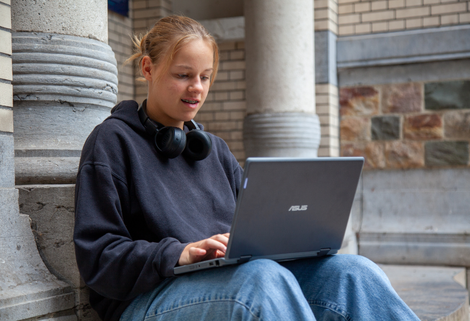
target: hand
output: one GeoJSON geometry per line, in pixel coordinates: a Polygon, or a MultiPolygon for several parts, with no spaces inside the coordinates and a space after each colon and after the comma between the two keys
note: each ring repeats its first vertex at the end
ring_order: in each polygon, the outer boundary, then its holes
{"type": "Polygon", "coordinates": [[[202,240],[197,242],[188,244],[184,249],[179,259],[178,264],[181,266],[215,258],[224,257],[229,238],[229,232],[228,233],[215,235],[207,239],[202,240]]]}

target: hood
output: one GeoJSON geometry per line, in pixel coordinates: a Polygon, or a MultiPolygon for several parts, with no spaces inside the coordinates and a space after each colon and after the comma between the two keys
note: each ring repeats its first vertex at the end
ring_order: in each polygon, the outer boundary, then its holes
{"type": "Polygon", "coordinates": [[[145,130],[139,119],[137,111],[139,106],[137,102],[132,100],[126,100],[121,102],[115,106],[111,110],[111,115],[104,121],[111,119],[118,119],[124,122],[136,132],[145,132],[145,130]]]}

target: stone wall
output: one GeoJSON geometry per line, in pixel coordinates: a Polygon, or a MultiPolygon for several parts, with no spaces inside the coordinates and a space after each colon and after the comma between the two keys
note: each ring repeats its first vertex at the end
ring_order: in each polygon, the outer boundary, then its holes
{"type": "Polygon", "coordinates": [[[468,239],[470,201],[468,197],[470,189],[469,177],[470,113],[469,96],[470,72],[470,24],[394,32],[372,33],[337,38],[337,59],[340,105],[340,136],[341,156],[365,156],[366,162],[353,209],[357,231],[359,253],[376,262],[394,264],[437,265],[470,266],[467,259],[470,249],[468,239]]]}
{"type": "Polygon", "coordinates": [[[341,121],[341,154],[345,156],[362,155],[366,157],[365,169],[397,169],[451,167],[469,167],[470,119],[470,80],[456,80],[455,81],[391,84],[368,86],[344,87],[340,89],[341,121]]]}
{"type": "Polygon", "coordinates": [[[351,0],[339,0],[338,13],[338,32],[340,36],[359,34],[377,33],[402,30],[417,29],[470,23],[470,4],[468,1],[450,0],[376,0],[371,1],[351,0]]]}

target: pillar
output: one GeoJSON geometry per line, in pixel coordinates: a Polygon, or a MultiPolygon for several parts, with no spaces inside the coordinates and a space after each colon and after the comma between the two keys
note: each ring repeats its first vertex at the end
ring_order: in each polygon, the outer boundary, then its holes
{"type": "MultiPolygon", "coordinates": [[[[34,266],[41,263],[44,270],[36,279],[63,281],[60,285],[50,285],[51,293],[67,292],[69,296],[68,311],[50,312],[44,313],[38,309],[39,303],[28,308],[33,316],[45,315],[44,319],[63,317],[67,320],[99,320],[87,303],[87,290],[80,277],[76,265],[72,238],[74,221],[73,204],[73,189],[82,147],[89,133],[110,114],[110,109],[116,104],[117,86],[117,69],[114,54],[107,44],[107,0],[11,0],[12,30],[12,66],[14,137],[15,148],[14,153],[15,170],[13,175],[19,194],[19,211],[25,215],[18,215],[28,224],[20,232],[21,237],[29,233],[32,243],[31,258],[25,256],[22,266],[34,266]]],[[[13,269],[15,276],[19,271],[13,269]]]]}
{"type": "Polygon", "coordinates": [[[13,121],[12,54],[11,21],[11,3],[7,0],[0,0],[0,223],[0,321],[21,320],[40,317],[45,320],[57,314],[69,320],[76,319],[73,309],[74,305],[74,294],[68,284],[59,280],[55,276],[51,275],[39,256],[30,226],[30,220],[28,216],[19,214],[18,203],[18,191],[15,187],[14,154],[13,134],[14,130],[13,121]]]}
{"type": "Polygon", "coordinates": [[[315,112],[314,23],[313,0],[286,1],[282,0],[245,0],[244,4],[245,18],[246,88],[247,115],[244,122],[244,143],[247,156],[271,156],[316,157],[320,139],[320,127],[318,117],[315,112]]]}
{"type": "Polygon", "coordinates": [[[117,88],[117,72],[114,54],[107,44],[107,0],[57,0],[45,1],[27,0],[23,1],[13,0],[12,5],[13,78],[15,142],[16,184],[45,184],[74,183],[81,150],[86,138],[93,128],[108,116],[110,110],[116,102],[117,88]]]}

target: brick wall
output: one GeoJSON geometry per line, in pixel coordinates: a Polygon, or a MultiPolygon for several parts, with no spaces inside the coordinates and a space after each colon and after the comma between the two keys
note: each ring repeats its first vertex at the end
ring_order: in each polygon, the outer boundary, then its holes
{"type": "Polygon", "coordinates": [[[457,80],[443,82],[413,83],[393,84],[370,86],[341,88],[340,92],[341,134],[341,155],[346,156],[365,156],[366,160],[365,169],[399,169],[445,167],[469,167],[470,121],[470,80],[457,80]]]}
{"type": "Polygon", "coordinates": [[[339,0],[338,13],[338,33],[340,36],[394,31],[403,30],[436,27],[458,24],[466,24],[470,23],[470,2],[458,0],[374,0],[370,1],[352,0],[339,0]]]}
{"type": "Polygon", "coordinates": [[[125,60],[132,54],[133,50],[132,42],[131,38],[133,33],[132,18],[132,9],[133,1],[129,1],[129,17],[126,17],[108,10],[108,42],[115,54],[118,70],[118,90],[117,101],[134,99],[134,69],[132,64],[128,64],[124,65],[125,60]]]}
{"type": "Polygon", "coordinates": [[[338,34],[338,0],[314,0],[314,17],[315,29],[316,31],[325,30],[330,30],[336,34],[338,34]]]}
{"type": "Polygon", "coordinates": [[[317,84],[315,89],[316,97],[316,112],[319,117],[321,129],[321,139],[318,152],[318,156],[323,157],[339,156],[339,118],[338,95],[338,87],[331,84],[317,84]]]}
{"type": "Polygon", "coordinates": [[[232,152],[242,165],[246,157],[243,145],[243,121],[246,113],[245,90],[245,59],[244,42],[226,42],[219,45],[220,62],[218,75],[210,91],[205,103],[199,112],[195,120],[203,124],[206,130],[224,139],[232,152]]]}
{"type": "MultiPolygon", "coordinates": [[[[321,139],[318,154],[319,157],[339,156],[339,118],[338,95],[338,87],[330,83],[323,83],[315,85],[316,103],[316,112],[319,117],[321,129],[321,139]]],[[[329,31],[338,35],[338,0],[314,0],[314,7],[315,31],[329,31]]]]}

